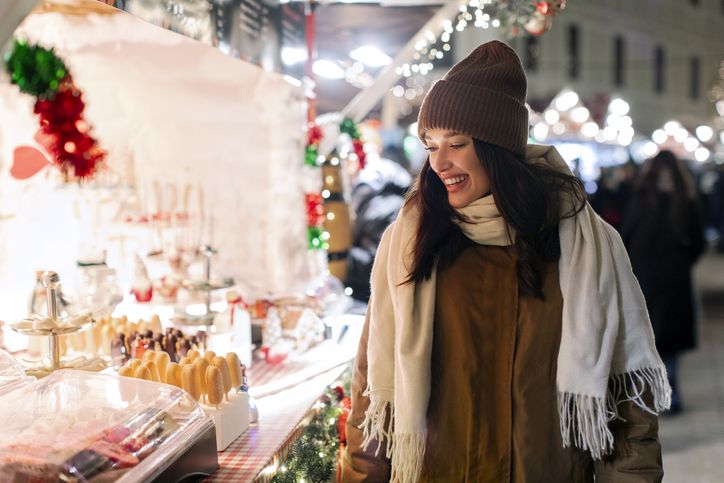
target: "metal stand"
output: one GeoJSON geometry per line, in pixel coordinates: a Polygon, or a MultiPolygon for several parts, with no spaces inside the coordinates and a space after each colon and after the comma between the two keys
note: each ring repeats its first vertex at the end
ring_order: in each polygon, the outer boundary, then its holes
{"type": "MultiPolygon", "coordinates": [[[[47,312],[50,319],[54,322],[57,327],[58,323],[58,291],[60,280],[59,275],[55,272],[48,271],[43,273],[41,281],[46,290],[47,312]]],[[[49,334],[49,351],[51,364],[50,366],[52,371],[57,371],[60,367],[60,356],[58,336],[54,331],[49,334]]]]}
{"type": "Polygon", "coordinates": [[[225,279],[220,283],[214,284],[211,280],[211,259],[218,251],[209,245],[202,245],[199,249],[199,253],[205,257],[205,280],[187,280],[182,283],[183,288],[190,291],[199,292],[205,292],[204,303],[206,311],[204,315],[193,317],[186,314],[184,316],[174,317],[175,321],[183,325],[209,326],[213,324],[214,314],[211,309],[211,292],[218,290],[229,288],[234,284],[233,279],[225,279]]]}
{"type": "Polygon", "coordinates": [[[48,341],[50,364],[50,370],[55,371],[61,368],[60,361],[60,353],[59,336],[77,332],[91,326],[95,322],[89,312],[83,315],[79,313],[65,320],[61,319],[59,314],[60,290],[60,277],[56,272],[48,271],[42,274],[41,282],[46,291],[47,317],[35,314],[17,324],[11,325],[14,330],[25,335],[42,336],[48,337],[48,341]],[[39,321],[43,321],[45,325],[36,329],[35,325],[39,321]],[[76,325],[79,316],[82,322],[76,325]]]}

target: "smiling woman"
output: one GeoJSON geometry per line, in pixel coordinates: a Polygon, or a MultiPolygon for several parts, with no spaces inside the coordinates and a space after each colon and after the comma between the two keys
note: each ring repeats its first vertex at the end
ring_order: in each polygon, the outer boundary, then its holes
{"type": "Polygon", "coordinates": [[[425,145],[430,154],[429,159],[430,166],[443,183],[448,194],[448,202],[452,208],[463,208],[486,194],[490,192],[490,181],[481,163],[477,157],[473,143],[473,138],[467,135],[448,130],[438,128],[427,131],[425,135],[425,145]]]}
{"type": "Polygon", "coordinates": [[[398,217],[383,235],[372,272],[370,304],[356,362],[342,481],[434,482],[439,481],[589,483],[595,481],[617,481],[658,482],[663,478],[655,412],[669,406],[670,392],[662,361],[657,355],[644,301],[618,234],[591,211],[580,183],[553,147],[527,145],[526,78],[515,52],[497,40],[478,47],[432,87],[421,106],[417,131],[430,153],[398,217]]]}

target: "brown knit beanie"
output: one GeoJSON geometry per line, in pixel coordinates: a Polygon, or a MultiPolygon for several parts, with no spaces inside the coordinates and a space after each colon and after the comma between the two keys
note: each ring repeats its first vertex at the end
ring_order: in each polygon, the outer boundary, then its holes
{"type": "Polygon", "coordinates": [[[481,45],[465,58],[452,67],[444,77],[433,85],[422,102],[418,118],[418,134],[423,143],[426,130],[438,128],[453,130],[501,147],[524,157],[528,133],[528,111],[525,105],[527,82],[520,60],[513,49],[500,41],[491,41],[481,45]]]}

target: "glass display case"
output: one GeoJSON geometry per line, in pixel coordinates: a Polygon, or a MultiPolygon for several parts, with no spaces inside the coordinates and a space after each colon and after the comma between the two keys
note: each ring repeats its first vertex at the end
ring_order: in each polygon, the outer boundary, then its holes
{"type": "Polygon", "coordinates": [[[68,482],[145,481],[155,480],[176,481],[188,475],[208,475],[218,467],[213,422],[187,393],[173,386],[106,374],[99,374],[73,370],[60,370],[41,380],[19,386],[0,395],[0,481],[68,482]]]}
{"type": "Polygon", "coordinates": [[[24,371],[16,359],[12,357],[9,353],[1,349],[0,350],[0,396],[15,389],[34,382],[35,378],[26,375],[24,371]]]}

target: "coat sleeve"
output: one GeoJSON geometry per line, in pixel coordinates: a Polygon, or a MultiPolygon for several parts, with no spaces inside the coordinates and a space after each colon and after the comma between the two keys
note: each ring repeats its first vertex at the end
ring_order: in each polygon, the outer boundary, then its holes
{"type": "MultiPolygon", "coordinates": [[[[618,409],[620,417],[609,424],[614,437],[614,445],[612,453],[602,459],[594,462],[596,478],[596,483],[660,483],[663,478],[661,447],[658,436],[658,416],[643,410],[630,401],[619,403],[618,409]]],[[[653,398],[650,392],[644,395],[644,399],[648,407],[653,407],[653,398]]]]}
{"type": "Polygon", "coordinates": [[[363,432],[360,428],[364,420],[365,413],[370,403],[369,398],[363,395],[367,384],[367,349],[369,334],[369,317],[370,311],[368,310],[355,361],[351,392],[352,408],[346,423],[347,446],[343,454],[341,479],[342,483],[372,482],[379,483],[389,481],[391,468],[389,459],[384,456],[384,448],[379,456],[375,456],[378,445],[376,441],[369,445],[367,451],[362,450],[363,432]]]}

